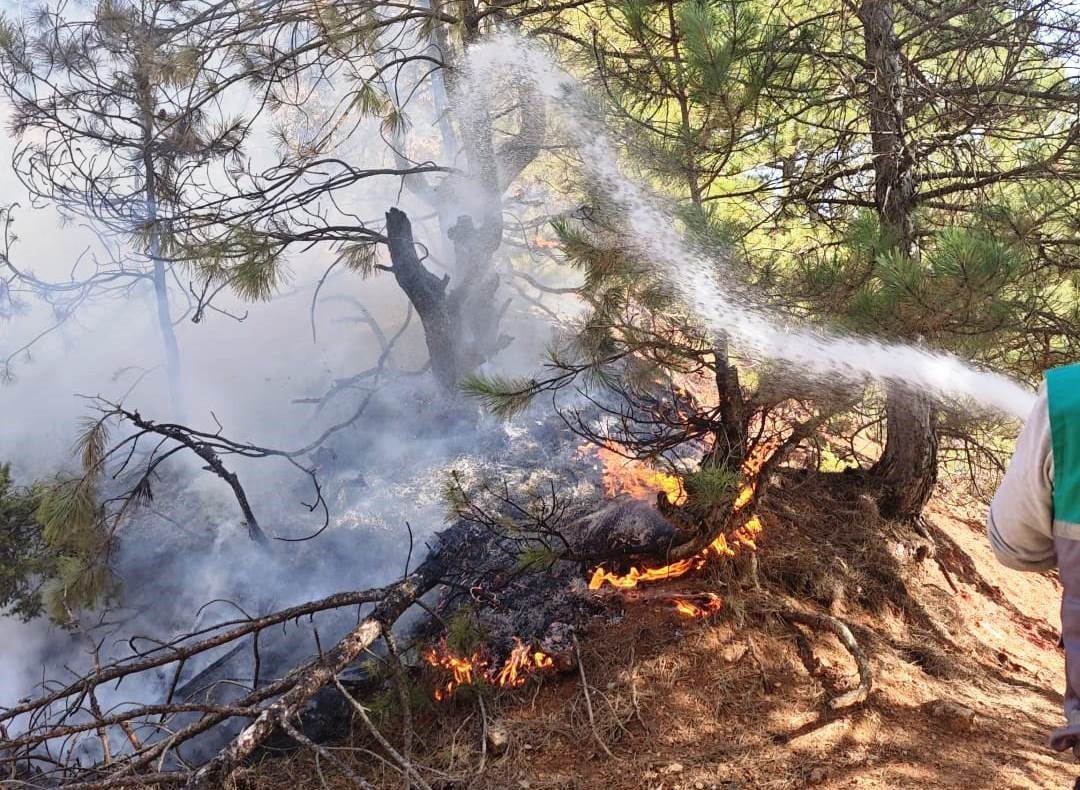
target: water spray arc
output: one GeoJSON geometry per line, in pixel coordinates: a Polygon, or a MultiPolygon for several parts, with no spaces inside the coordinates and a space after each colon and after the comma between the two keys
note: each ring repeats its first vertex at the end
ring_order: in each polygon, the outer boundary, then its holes
{"type": "Polygon", "coordinates": [[[684,303],[698,315],[712,333],[730,335],[746,356],[784,362],[812,379],[849,382],[858,386],[869,380],[881,383],[896,382],[936,398],[965,400],[974,405],[1025,419],[1035,401],[1033,392],[1007,376],[979,369],[953,355],[904,344],[843,335],[777,320],[733,295],[723,284],[726,266],[722,257],[708,251],[695,249],[678,231],[672,216],[662,208],[658,198],[621,171],[617,147],[590,107],[582,86],[539,47],[507,33],[474,45],[468,56],[466,81],[473,92],[489,91],[506,79],[529,82],[548,105],[577,147],[589,180],[620,208],[627,243],[667,272],[684,303]]]}

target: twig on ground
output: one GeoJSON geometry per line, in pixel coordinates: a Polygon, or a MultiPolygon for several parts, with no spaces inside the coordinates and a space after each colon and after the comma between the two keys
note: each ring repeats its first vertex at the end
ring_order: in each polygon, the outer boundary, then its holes
{"type": "Polygon", "coordinates": [[[481,755],[480,764],[478,768],[478,773],[482,773],[486,767],[488,733],[487,716],[482,693],[477,695],[481,722],[481,755]]]}
{"type": "Polygon", "coordinates": [[[583,665],[583,657],[580,649],[580,645],[576,635],[574,633],[573,640],[578,660],[578,665],[590,726],[595,739],[608,757],[614,759],[614,755],[600,736],[596,726],[594,713],[588,684],[583,665]]]}
{"type": "Polygon", "coordinates": [[[423,778],[414,765],[395,749],[369,718],[365,709],[346,689],[335,674],[333,681],[339,691],[348,702],[361,719],[370,733],[382,747],[416,783],[423,790],[432,790],[430,786],[423,778]]]}
{"type": "Polygon", "coordinates": [[[333,754],[329,749],[314,742],[292,725],[288,720],[280,722],[283,730],[297,743],[315,752],[317,765],[320,757],[334,765],[340,770],[357,786],[369,790],[374,790],[373,786],[357,774],[345,763],[333,754]]]}

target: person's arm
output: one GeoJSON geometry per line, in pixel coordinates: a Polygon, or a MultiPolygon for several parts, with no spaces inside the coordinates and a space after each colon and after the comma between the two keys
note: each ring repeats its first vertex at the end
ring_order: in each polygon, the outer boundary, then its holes
{"type": "Polygon", "coordinates": [[[991,546],[998,560],[1007,567],[1023,571],[1041,571],[1053,568],[1057,563],[1052,535],[1053,521],[1053,458],[1046,390],[1044,386],[1040,391],[1035,405],[1018,438],[1015,452],[1003,480],[994,497],[988,515],[988,533],[991,546]]]}

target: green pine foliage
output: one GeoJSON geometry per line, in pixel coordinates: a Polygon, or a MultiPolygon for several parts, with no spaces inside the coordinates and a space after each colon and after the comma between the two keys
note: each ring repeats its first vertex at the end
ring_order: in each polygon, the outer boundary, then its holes
{"type": "Polygon", "coordinates": [[[467,608],[461,608],[450,620],[447,625],[447,645],[457,656],[469,656],[486,642],[487,635],[474,612],[467,608]]]}
{"type": "Polygon", "coordinates": [[[489,411],[502,418],[509,418],[527,408],[540,391],[538,382],[533,379],[515,379],[478,373],[473,373],[464,377],[459,385],[464,393],[480,400],[489,411]]]}
{"type": "Polygon", "coordinates": [[[703,517],[709,514],[728,510],[736,498],[740,481],[738,472],[726,466],[712,465],[704,465],[684,477],[682,482],[687,495],[687,509],[693,514],[703,517]]]}
{"type": "Polygon", "coordinates": [[[43,612],[42,585],[55,573],[56,559],[48,549],[40,523],[34,517],[42,493],[36,488],[19,488],[13,484],[9,464],[0,465],[0,613],[28,620],[43,612]]]}
{"type": "MultiPolygon", "coordinates": [[[[68,622],[80,610],[97,606],[109,600],[118,588],[107,563],[111,541],[104,530],[95,485],[96,474],[37,483],[25,489],[13,484],[9,465],[0,465],[0,612],[26,620],[45,614],[58,623],[68,622]]],[[[81,438],[77,448],[87,469],[98,469],[101,461],[106,433],[95,421],[81,438]]]]}
{"type": "Polygon", "coordinates": [[[110,570],[108,561],[112,546],[112,539],[105,529],[94,482],[96,474],[77,477],[61,478],[41,487],[35,518],[41,526],[45,546],[54,560],[52,573],[43,588],[43,597],[47,614],[56,622],[67,622],[80,610],[94,608],[109,601],[117,591],[117,583],[110,570]]]}
{"type": "Polygon", "coordinates": [[[927,238],[918,258],[900,253],[881,230],[873,214],[864,211],[853,222],[839,244],[817,256],[807,256],[798,262],[798,276],[804,296],[815,306],[831,304],[835,322],[853,331],[891,337],[930,337],[967,356],[978,358],[1006,333],[1023,329],[1024,316],[1038,309],[1040,287],[1032,277],[1032,262],[1022,246],[984,226],[947,228],[927,238]]]}

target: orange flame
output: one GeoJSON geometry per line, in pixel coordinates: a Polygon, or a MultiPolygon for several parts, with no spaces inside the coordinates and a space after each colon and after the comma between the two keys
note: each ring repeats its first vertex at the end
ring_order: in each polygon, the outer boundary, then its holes
{"type": "Polygon", "coordinates": [[[551,657],[540,651],[530,651],[528,646],[515,637],[516,645],[502,668],[495,677],[495,682],[501,687],[519,687],[525,683],[527,674],[533,671],[554,667],[554,661],[551,657]]]}
{"type": "MultiPolygon", "coordinates": [[[[763,530],[763,525],[757,515],[750,515],[745,522],[731,533],[731,545],[726,535],[721,533],[709,545],[693,556],[658,568],[641,570],[633,566],[626,574],[617,574],[604,570],[602,565],[593,570],[588,586],[590,590],[598,590],[606,583],[618,589],[631,589],[639,584],[674,579],[703,567],[711,557],[734,557],[739,549],[756,550],[756,538],[763,530]]],[[[739,517],[754,502],[757,492],[759,473],[777,445],[774,442],[766,442],[758,447],[753,455],[744,462],[742,472],[747,481],[739,491],[732,508],[732,517],[739,517]]]]}
{"type": "Polygon", "coordinates": [[[449,672],[451,676],[443,685],[435,688],[433,694],[437,701],[448,699],[462,686],[469,685],[481,679],[502,687],[516,688],[522,686],[530,673],[554,667],[555,663],[552,657],[538,650],[532,650],[515,637],[515,646],[501,668],[497,671],[492,667],[481,651],[474,651],[470,656],[458,656],[453,653],[444,639],[423,654],[423,658],[432,666],[449,672]]]}
{"type": "Polygon", "coordinates": [[[434,698],[438,701],[449,698],[461,685],[471,685],[479,674],[483,674],[486,669],[486,663],[478,650],[467,657],[453,655],[444,639],[423,654],[423,658],[432,666],[443,669],[451,674],[451,678],[442,686],[434,689],[434,698]]]}
{"type": "Polygon", "coordinates": [[[723,600],[717,595],[712,593],[708,593],[703,596],[704,600],[704,605],[699,605],[687,599],[681,598],[676,598],[672,601],[677,612],[681,615],[692,618],[703,618],[719,611],[723,606],[723,600]]]}
{"type": "Polygon", "coordinates": [[[658,493],[663,493],[670,504],[677,505],[682,504],[686,498],[686,494],[678,477],[651,468],[643,462],[625,458],[609,447],[592,445],[587,443],[578,448],[581,454],[592,453],[602,462],[602,477],[605,495],[609,497],[626,494],[640,500],[653,500],[658,493]]]}

